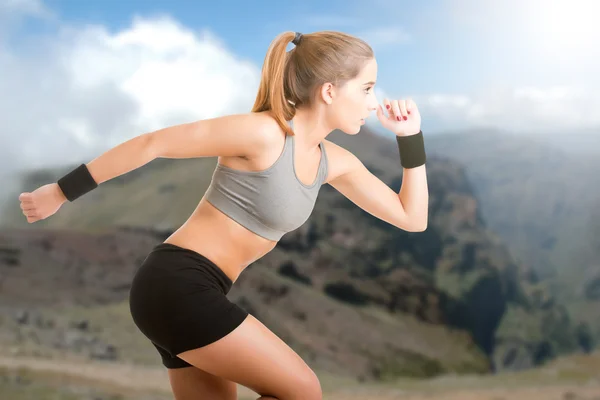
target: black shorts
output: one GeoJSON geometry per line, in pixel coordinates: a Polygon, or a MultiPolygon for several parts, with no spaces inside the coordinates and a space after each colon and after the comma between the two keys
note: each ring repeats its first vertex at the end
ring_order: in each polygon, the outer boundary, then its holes
{"type": "Polygon", "coordinates": [[[230,301],[226,296],[232,286],[232,280],[211,261],[197,252],[167,243],[161,243],[153,248],[136,272],[132,282],[129,299],[130,310],[134,322],[143,334],[149,339],[159,352],[164,366],[168,368],[182,368],[191,365],[176,356],[180,353],[207,345],[225,336],[241,324],[248,315],[246,311],[230,301]]]}

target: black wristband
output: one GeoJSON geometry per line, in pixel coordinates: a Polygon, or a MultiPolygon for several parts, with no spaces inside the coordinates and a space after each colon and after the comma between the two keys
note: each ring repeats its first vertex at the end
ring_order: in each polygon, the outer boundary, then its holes
{"type": "Polygon", "coordinates": [[[406,136],[396,136],[401,162],[402,168],[414,168],[425,164],[426,160],[426,155],[424,147],[424,141],[422,131],[419,131],[419,133],[406,136]]]}
{"type": "Polygon", "coordinates": [[[97,187],[98,185],[91,175],[85,164],[81,164],[80,166],[70,172],[66,175],[59,179],[57,183],[65,196],[71,202],[97,187]]]}

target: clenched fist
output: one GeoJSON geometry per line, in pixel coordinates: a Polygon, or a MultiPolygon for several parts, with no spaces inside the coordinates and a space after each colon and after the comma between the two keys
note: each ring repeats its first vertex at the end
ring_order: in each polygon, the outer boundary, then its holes
{"type": "Polygon", "coordinates": [[[63,203],[67,201],[67,200],[57,183],[52,183],[40,187],[32,192],[25,192],[20,194],[19,199],[21,203],[20,207],[28,222],[31,223],[44,219],[56,213],[63,203]]]}
{"type": "Polygon", "coordinates": [[[391,101],[386,98],[384,101],[385,106],[388,111],[389,115],[385,116],[383,109],[379,104],[377,108],[377,117],[385,128],[393,132],[398,136],[406,136],[419,133],[421,129],[421,116],[417,107],[412,99],[402,100],[393,100],[391,101]]]}

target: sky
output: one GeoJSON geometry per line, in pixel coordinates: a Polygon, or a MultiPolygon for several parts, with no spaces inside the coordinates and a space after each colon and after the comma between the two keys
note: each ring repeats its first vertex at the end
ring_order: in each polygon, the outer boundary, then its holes
{"type": "MultiPolygon", "coordinates": [[[[116,145],[142,133],[185,122],[251,110],[258,86],[261,66],[269,44],[281,32],[290,31],[340,30],[363,38],[373,47],[378,63],[378,80],[375,91],[378,100],[413,98],[422,115],[424,135],[485,128],[534,134],[581,132],[600,133],[600,45],[600,28],[593,16],[600,17],[600,1],[590,0],[440,0],[420,1],[343,0],[283,2],[279,1],[222,1],[218,2],[131,0],[0,0],[0,182],[19,171],[87,162],[116,145]]],[[[382,129],[374,113],[366,125],[377,130],[382,129]]]]}

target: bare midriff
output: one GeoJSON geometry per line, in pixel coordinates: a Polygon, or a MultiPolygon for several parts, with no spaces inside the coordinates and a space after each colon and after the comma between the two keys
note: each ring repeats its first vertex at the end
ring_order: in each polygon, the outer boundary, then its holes
{"type": "Polygon", "coordinates": [[[247,229],[223,213],[203,198],[192,214],[184,224],[164,241],[168,243],[197,252],[217,265],[234,283],[245,268],[268,253],[276,246],[277,242],[265,238],[247,229]]]}

